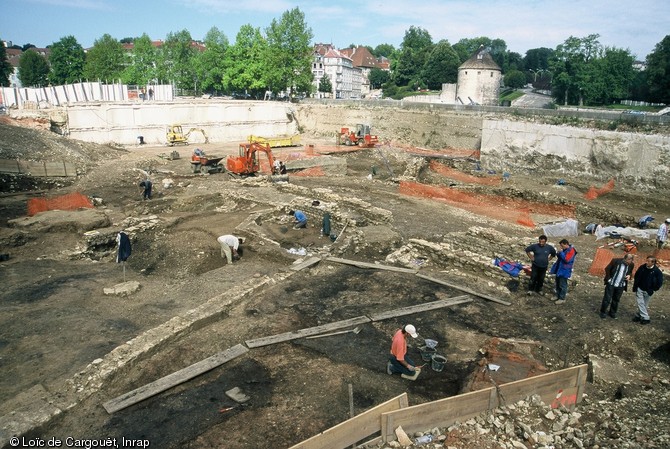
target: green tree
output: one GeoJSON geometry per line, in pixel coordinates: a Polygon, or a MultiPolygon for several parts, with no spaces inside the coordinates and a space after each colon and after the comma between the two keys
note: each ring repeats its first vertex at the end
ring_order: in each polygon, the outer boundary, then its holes
{"type": "Polygon", "coordinates": [[[129,55],[130,62],[124,70],[121,76],[122,81],[127,84],[142,85],[146,85],[153,81],[157,81],[156,65],[157,59],[157,52],[150,38],[146,33],[140,37],[135,39],[133,43],[133,48],[129,55]]]}
{"type": "Polygon", "coordinates": [[[48,80],[50,68],[48,62],[45,57],[41,55],[36,51],[31,49],[21,54],[19,61],[19,78],[24,87],[36,87],[48,85],[48,80]]]}
{"type": "Polygon", "coordinates": [[[375,57],[384,57],[389,58],[393,53],[396,49],[395,48],[392,44],[388,44],[387,43],[383,44],[380,44],[375,47],[371,52],[375,57]]]}
{"type": "Polygon", "coordinates": [[[634,59],[629,50],[613,48],[605,48],[604,52],[601,57],[594,59],[588,68],[586,82],[583,88],[585,103],[589,105],[607,105],[625,99],[629,98],[633,83],[636,75],[633,67],[634,59]]]}
{"type": "Polygon", "coordinates": [[[24,52],[31,48],[36,48],[36,46],[30,43],[26,43],[28,44],[24,44],[21,48],[22,51],[24,52]]]}
{"type": "Polygon", "coordinates": [[[526,84],[526,77],[524,73],[518,70],[511,70],[505,74],[504,78],[504,82],[505,86],[512,88],[518,89],[524,87],[526,84]]]}
{"type": "Polygon", "coordinates": [[[433,48],[426,61],[423,73],[423,78],[428,88],[435,90],[441,89],[443,83],[456,83],[458,76],[458,68],[461,63],[458,55],[447,40],[440,40],[433,48]]]}
{"type": "Polygon", "coordinates": [[[224,90],[229,91],[239,91],[258,95],[267,88],[265,56],[267,52],[267,43],[259,29],[248,24],[242,26],[237,34],[235,44],[230,47],[227,56],[226,70],[223,82],[224,90]]]}
{"type": "Polygon", "coordinates": [[[535,73],[541,70],[545,70],[549,69],[549,61],[554,54],[554,50],[549,48],[541,47],[540,48],[528,49],[523,59],[523,69],[535,73]]]}
{"type": "Polygon", "coordinates": [[[169,32],[158,54],[157,72],[158,78],[174,84],[178,89],[193,90],[197,90],[194,63],[195,50],[192,44],[193,41],[188,30],[185,29],[176,33],[169,32]]]}
{"type": "Polygon", "coordinates": [[[383,87],[381,86],[390,81],[391,79],[390,73],[388,71],[377,68],[372,68],[368,77],[370,83],[371,89],[377,89],[383,87]]]}
{"type": "Polygon", "coordinates": [[[267,44],[268,42],[266,59],[267,65],[267,83],[270,90],[274,92],[286,91],[311,92],[313,76],[311,71],[312,55],[312,48],[311,41],[313,37],[312,29],[306,25],[304,13],[297,7],[289,11],[284,12],[280,20],[274,19],[266,30],[267,44]]]}
{"type": "Polygon", "coordinates": [[[332,93],[333,88],[332,85],[331,81],[328,75],[324,74],[319,81],[318,91],[322,93],[332,93]]]}
{"type": "Polygon", "coordinates": [[[412,26],[405,33],[403,41],[401,45],[399,58],[393,73],[394,82],[399,86],[406,86],[412,84],[418,86],[424,84],[422,77],[422,73],[429,55],[433,48],[433,44],[432,39],[428,31],[419,27],[412,26]]]}
{"type": "Polygon", "coordinates": [[[647,65],[646,74],[649,91],[649,100],[666,104],[670,103],[670,35],[666,35],[655,47],[653,51],[647,57],[647,65]]]}
{"type": "Polygon", "coordinates": [[[5,87],[9,86],[9,78],[13,71],[13,68],[9,62],[8,57],[5,46],[0,43],[0,86],[5,86],[5,87]]]}
{"type": "Polygon", "coordinates": [[[482,36],[470,39],[465,38],[458,41],[453,47],[458,54],[462,62],[464,62],[470,58],[481,46],[488,49],[489,53],[493,59],[503,71],[506,67],[507,46],[505,41],[501,39],[492,39],[488,37],[482,36]]]}
{"type": "Polygon", "coordinates": [[[82,79],[86,56],[84,50],[73,35],[62,37],[59,41],[52,44],[49,60],[51,67],[50,80],[54,85],[68,84],[80,81],[82,79]]]}
{"type": "Polygon", "coordinates": [[[562,44],[558,45],[550,62],[550,70],[552,74],[552,93],[558,102],[563,101],[564,104],[584,104],[584,94],[591,77],[590,73],[592,61],[601,55],[602,47],[598,40],[599,34],[592,34],[583,38],[579,38],[571,36],[562,44]]]}
{"type": "Polygon", "coordinates": [[[224,90],[223,80],[225,75],[227,62],[226,55],[229,45],[228,38],[216,27],[212,27],[207,33],[204,40],[205,46],[205,50],[195,56],[195,70],[199,85],[202,90],[206,92],[220,92],[224,90]]]}
{"type": "Polygon", "coordinates": [[[106,82],[113,82],[119,79],[125,67],[125,53],[121,43],[108,34],[104,34],[100,39],[96,39],[92,48],[88,51],[84,68],[84,76],[89,80],[100,80],[106,82]]]}

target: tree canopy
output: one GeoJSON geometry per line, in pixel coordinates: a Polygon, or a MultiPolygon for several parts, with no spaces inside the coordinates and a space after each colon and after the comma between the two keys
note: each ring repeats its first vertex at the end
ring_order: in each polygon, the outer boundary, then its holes
{"type": "Polygon", "coordinates": [[[447,40],[440,40],[433,48],[429,54],[424,67],[423,76],[427,88],[439,91],[444,83],[456,83],[458,76],[458,69],[461,63],[458,55],[447,40]]]}
{"type": "Polygon", "coordinates": [[[146,33],[140,37],[133,40],[133,49],[130,56],[130,61],[122,73],[121,78],[125,83],[139,85],[145,85],[152,81],[156,80],[157,74],[156,75],[157,52],[150,38],[146,33]]]}
{"type": "Polygon", "coordinates": [[[267,43],[260,30],[248,24],[241,27],[236,37],[235,44],[229,48],[226,59],[227,65],[225,73],[224,90],[249,93],[250,95],[259,94],[265,90],[268,84],[266,77],[264,58],[268,51],[267,43]]]}
{"type": "Polygon", "coordinates": [[[195,50],[192,45],[193,40],[189,32],[185,29],[178,32],[168,34],[158,54],[157,77],[162,81],[172,82],[180,89],[194,90],[196,87],[196,80],[194,64],[194,60],[195,50]]]}
{"type": "Polygon", "coordinates": [[[86,56],[83,47],[79,44],[74,36],[69,35],[52,44],[49,60],[51,66],[50,81],[54,84],[68,84],[80,81],[82,80],[86,56]]]}
{"type": "Polygon", "coordinates": [[[666,35],[655,47],[653,51],[647,57],[647,80],[649,91],[649,99],[654,102],[670,104],[670,35],[666,35]]]}
{"type": "Polygon", "coordinates": [[[96,39],[92,48],[88,51],[84,68],[84,75],[87,80],[100,80],[106,82],[113,82],[121,77],[125,64],[125,53],[121,43],[108,34],[104,34],[100,39],[96,39]]]}
{"type": "Polygon", "coordinates": [[[433,48],[433,44],[432,39],[428,31],[419,27],[411,26],[406,32],[401,46],[400,51],[393,75],[394,82],[399,86],[406,86],[412,84],[423,84],[421,76],[429,55],[433,48]]]}
{"type": "Polygon", "coordinates": [[[13,71],[13,67],[11,65],[8,60],[8,57],[5,46],[0,44],[0,86],[9,86],[9,77],[13,71]]]}
{"type": "Polygon", "coordinates": [[[267,45],[266,60],[267,69],[266,74],[267,84],[270,90],[274,92],[286,91],[311,92],[313,76],[311,71],[312,55],[312,46],[311,41],[313,37],[312,29],[306,24],[304,13],[297,7],[283,13],[280,20],[273,19],[270,25],[266,30],[267,45]]]}
{"type": "Polygon", "coordinates": [[[318,91],[322,93],[332,93],[333,88],[332,85],[331,81],[328,75],[324,74],[319,81],[318,91]]]}
{"type": "Polygon", "coordinates": [[[34,50],[30,49],[21,54],[19,61],[19,73],[18,75],[22,85],[25,87],[39,87],[48,85],[48,81],[50,68],[46,58],[34,50]]]}
{"type": "Polygon", "coordinates": [[[209,92],[223,91],[224,87],[224,81],[227,64],[226,55],[230,45],[228,39],[225,34],[216,27],[212,27],[207,33],[204,40],[205,46],[205,50],[195,56],[195,70],[198,81],[199,87],[202,91],[209,92]]]}

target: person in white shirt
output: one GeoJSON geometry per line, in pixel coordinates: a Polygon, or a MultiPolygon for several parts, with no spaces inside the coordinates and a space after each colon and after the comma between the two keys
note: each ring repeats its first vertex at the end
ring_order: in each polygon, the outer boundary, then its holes
{"type": "Polygon", "coordinates": [[[218,236],[217,240],[221,246],[221,256],[226,258],[228,264],[232,264],[233,260],[238,260],[240,256],[239,255],[239,251],[240,239],[233,235],[223,235],[219,237],[218,236]]]}

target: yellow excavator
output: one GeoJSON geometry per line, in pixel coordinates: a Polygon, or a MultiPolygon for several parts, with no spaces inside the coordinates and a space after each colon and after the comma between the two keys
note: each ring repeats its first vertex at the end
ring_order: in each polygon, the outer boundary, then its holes
{"type": "Polygon", "coordinates": [[[203,129],[199,128],[191,128],[188,132],[184,134],[181,125],[174,124],[170,126],[166,129],[166,133],[167,145],[172,146],[176,144],[183,144],[188,145],[189,143],[188,139],[192,132],[201,132],[204,138],[204,143],[208,143],[208,137],[203,129]]]}

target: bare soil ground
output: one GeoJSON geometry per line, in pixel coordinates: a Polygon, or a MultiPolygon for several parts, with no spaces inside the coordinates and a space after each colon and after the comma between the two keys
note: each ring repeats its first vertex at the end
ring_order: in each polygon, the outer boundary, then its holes
{"type": "MultiPolygon", "coordinates": [[[[387,264],[386,257],[417,239],[448,245],[461,257],[489,261],[497,256],[525,261],[524,250],[542,231],[492,219],[433,200],[400,195],[396,178],[417,162],[401,150],[366,150],[340,155],[347,160],[347,176],[302,177],[291,175],[289,184],[234,179],[227,174],[193,175],[188,160],[193,147],[157,148],[113,148],[72,141],[44,132],[0,124],[0,158],[66,159],[79,165],[82,173],[72,185],[64,181],[3,178],[4,194],[0,195],[0,252],[10,255],[0,266],[3,289],[0,293],[0,416],[11,414],[20,396],[39,386],[54,396],[83,368],[134,337],[240,285],[255,286],[263,279],[288,272],[292,263],[302,258],[291,250],[387,264]],[[50,196],[76,191],[102,200],[95,209],[103,224],[75,210],[64,216],[46,212],[33,224],[24,219],[26,202],[38,188],[50,196]],[[124,280],[113,241],[92,247],[83,233],[95,229],[111,235],[140,223],[133,235],[133,253],[126,264],[126,280],[139,281],[142,289],[128,297],[106,296],[102,290],[124,280]],[[215,237],[232,232],[254,212],[260,216],[256,223],[267,239],[249,234],[240,263],[225,264],[215,237]],[[294,207],[306,210],[311,221],[307,230],[293,230],[286,212],[294,207]],[[142,202],[139,188],[140,170],[150,171],[155,186],[154,199],[142,202]],[[342,236],[335,243],[321,232],[321,216],[333,211],[332,233],[342,236]],[[178,150],[183,158],[171,161],[158,156],[178,150]]],[[[616,416],[584,415],[598,431],[588,447],[656,447],[654,433],[669,420],[667,393],[670,386],[670,305],[666,287],[652,297],[652,325],[644,326],[631,322],[635,307],[632,292],[625,293],[617,320],[598,318],[603,281],[586,273],[596,248],[604,243],[587,234],[570,239],[580,253],[566,305],[549,302],[551,282],[548,278],[547,297],[526,296],[523,283],[479,269],[421,254],[408,260],[424,274],[448,280],[513,303],[509,307],[477,298],[471,303],[363,326],[361,333],[300,340],[259,348],[195,379],[110,416],[100,404],[244,341],[463,294],[404,273],[362,269],[325,261],[294,274],[283,282],[271,283],[239,301],[232,301],[214,321],[180,337],[133,367],[29,437],[148,439],[157,448],[286,448],[349,418],[348,384],[353,387],[356,414],[406,391],[412,405],[458,394],[466,389],[492,337],[536,341],[528,355],[549,371],[583,363],[589,354],[617,361],[625,375],[588,384],[586,404],[622,400],[622,388],[657,391],[658,403],[621,402],[616,416]],[[415,383],[385,374],[385,366],[391,335],[406,320],[415,325],[421,335],[409,351],[417,362],[423,338],[435,339],[448,361],[442,373],[425,368],[415,383]],[[640,417],[640,423],[628,436],[601,423],[640,417]],[[223,393],[237,385],[252,398],[242,407],[223,393]]],[[[559,188],[550,174],[543,178],[514,175],[509,183],[495,187],[470,186],[478,191],[577,206],[577,218],[582,224],[608,218],[630,221],[649,212],[660,219],[670,215],[669,192],[637,193],[618,185],[615,191],[589,203],[582,198],[589,180],[576,180],[559,188]]],[[[454,183],[424,169],[416,180],[440,186],[454,183]]],[[[233,154],[236,144],[200,146],[210,154],[233,154]]],[[[445,447],[485,447],[465,439],[445,443],[445,447]]],[[[455,167],[474,174],[474,163],[457,163],[455,167]]],[[[653,241],[642,241],[640,252],[653,250],[653,241]]],[[[302,149],[277,150],[279,159],[302,149]]],[[[562,218],[535,216],[536,222],[562,218]]]]}

